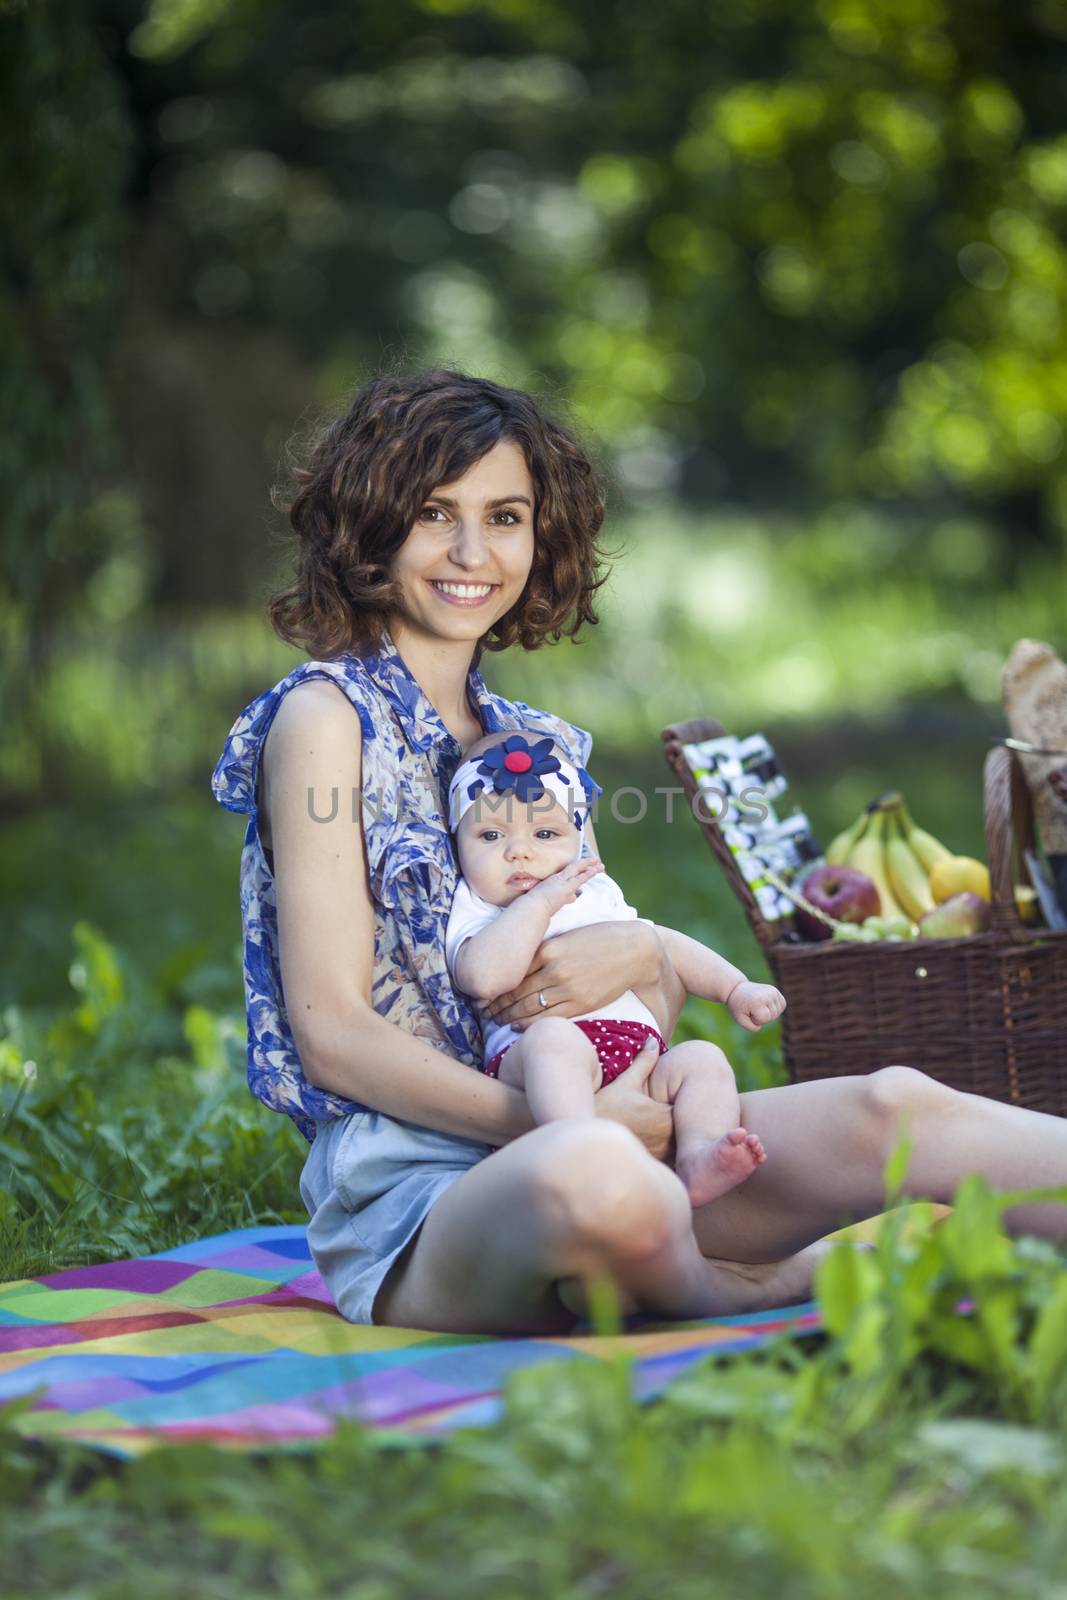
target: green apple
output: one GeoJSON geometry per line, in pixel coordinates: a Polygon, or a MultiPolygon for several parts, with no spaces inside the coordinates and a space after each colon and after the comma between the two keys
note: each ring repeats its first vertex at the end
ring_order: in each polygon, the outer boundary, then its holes
{"type": "Polygon", "coordinates": [[[989,903],[972,892],[964,892],[953,896],[935,907],[921,918],[918,928],[922,937],[937,939],[967,937],[987,931],[990,926],[991,916],[989,903]]]}

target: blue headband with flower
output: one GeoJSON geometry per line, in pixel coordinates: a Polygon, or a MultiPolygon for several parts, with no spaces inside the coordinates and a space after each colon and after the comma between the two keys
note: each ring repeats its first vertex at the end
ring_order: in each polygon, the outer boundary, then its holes
{"type": "Polygon", "coordinates": [[[450,827],[454,831],[464,813],[480,794],[488,792],[503,796],[514,795],[521,803],[532,804],[550,793],[571,816],[576,828],[581,831],[592,802],[603,791],[585,769],[553,754],[553,740],[547,736],[532,743],[523,735],[516,733],[462,764],[453,777],[449,792],[450,827]]]}

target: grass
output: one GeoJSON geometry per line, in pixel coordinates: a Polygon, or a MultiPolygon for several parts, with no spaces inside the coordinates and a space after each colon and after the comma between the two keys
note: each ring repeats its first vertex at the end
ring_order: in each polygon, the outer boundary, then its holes
{"type": "Polygon", "coordinates": [[[785,1350],[695,1369],[649,1409],[634,1405],[622,1366],[536,1368],[516,1375],[502,1425],[412,1450],[384,1450],[358,1428],[346,1427],[311,1456],[235,1457],[194,1446],[124,1466],[104,1465],[76,1449],[40,1452],[11,1437],[0,1482],[8,1593],[29,1596],[156,1597],[339,1596],[378,1600],[431,1594],[444,1600],[536,1594],[564,1597],[745,1596],[758,1600],[852,1600],[856,1594],[887,1600],[1056,1594],[1067,1555],[1067,1509],[1061,1432],[991,1419],[989,1392],[932,1357],[916,1364],[873,1418],[863,1402],[870,1385],[844,1369],[828,1346],[816,1354],[785,1350]]]}

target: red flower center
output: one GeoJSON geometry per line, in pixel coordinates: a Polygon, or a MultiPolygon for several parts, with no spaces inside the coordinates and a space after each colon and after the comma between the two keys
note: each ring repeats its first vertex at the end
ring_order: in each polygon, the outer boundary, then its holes
{"type": "Polygon", "coordinates": [[[527,772],[533,764],[531,756],[527,752],[521,751],[514,751],[506,754],[503,764],[506,770],[515,773],[527,772]]]}

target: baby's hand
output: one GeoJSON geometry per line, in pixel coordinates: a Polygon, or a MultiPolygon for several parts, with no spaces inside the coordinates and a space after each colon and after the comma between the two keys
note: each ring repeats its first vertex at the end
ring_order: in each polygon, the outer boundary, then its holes
{"type": "Polygon", "coordinates": [[[749,1032],[756,1032],[762,1026],[776,1019],[784,1011],[786,1004],[784,996],[775,987],[745,980],[735,986],[726,1003],[732,1017],[749,1032]]]}
{"type": "Polygon", "coordinates": [[[529,896],[538,896],[547,902],[553,912],[574,901],[581,886],[595,875],[604,870],[602,861],[595,855],[568,864],[542,881],[527,892],[529,896]]]}

